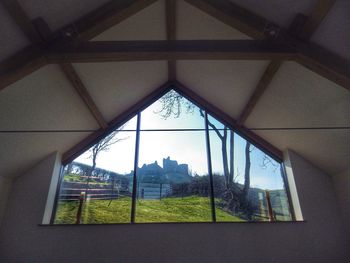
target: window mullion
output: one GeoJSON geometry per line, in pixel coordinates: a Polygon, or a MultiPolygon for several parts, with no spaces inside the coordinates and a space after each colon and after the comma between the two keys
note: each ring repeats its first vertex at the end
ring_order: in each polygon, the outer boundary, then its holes
{"type": "Polygon", "coordinates": [[[280,166],[282,179],[284,184],[284,189],[285,189],[288,200],[289,211],[291,216],[291,219],[294,221],[296,221],[296,219],[294,207],[292,202],[292,198],[291,195],[288,181],[286,172],[285,167],[283,163],[281,163],[280,166]]]}
{"type": "Polygon", "coordinates": [[[131,217],[131,223],[135,223],[136,204],[137,190],[137,173],[138,167],[139,151],[140,131],[141,114],[140,111],[137,115],[137,121],[136,136],[135,149],[134,168],[133,184],[132,193],[132,198],[131,217]]]}
{"type": "Polygon", "coordinates": [[[207,155],[208,171],[210,183],[210,196],[211,202],[212,220],[214,222],[216,222],[215,199],[214,201],[214,188],[212,172],[212,163],[211,158],[210,141],[209,135],[208,120],[208,116],[206,111],[205,114],[205,122],[206,140],[207,155]]]}

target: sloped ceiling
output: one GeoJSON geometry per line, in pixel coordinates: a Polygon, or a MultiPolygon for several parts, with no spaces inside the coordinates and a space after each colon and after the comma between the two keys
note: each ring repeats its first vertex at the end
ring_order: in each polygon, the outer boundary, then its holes
{"type": "Polygon", "coordinates": [[[206,61],[179,61],[177,64],[178,80],[183,83],[205,99],[213,104],[221,110],[229,114],[232,118],[237,119],[248,100],[250,96],[253,92],[269,61],[206,61]]]}
{"type": "MultiPolygon", "coordinates": [[[[327,15],[317,29],[311,38],[312,41],[350,60],[350,34],[346,32],[350,32],[350,1],[346,0],[337,0],[327,15]]],[[[267,1],[253,0],[230,0],[230,1],[238,4],[256,13],[285,28],[288,28],[297,13],[305,14],[309,14],[312,10],[318,0],[307,0],[303,1],[287,0],[271,0],[267,1]]]]}
{"type": "Polygon", "coordinates": [[[4,60],[21,49],[30,44],[30,42],[24,35],[4,8],[0,4],[0,24],[1,40],[0,57],[0,61],[4,60]]]}
{"type": "MultiPolygon", "coordinates": [[[[44,130],[97,129],[97,124],[73,88],[60,71],[56,65],[53,65],[42,68],[24,79],[17,82],[1,92],[0,101],[0,130],[44,130]]],[[[80,139],[87,135],[86,133],[4,133],[0,133],[1,155],[0,161],[1,171],[1,176],[17,176],[26,169],[33,165],[47,155],[55,150],[64,151],[70,147],[80,139]]]]}
{"type": "Polygon", "coordinates": [[[136,14],[123,21],[117,25],[107,30],[98,36],[92,39],[96,41],[119,40],[166,40],[165,13],[165,1],[158,1],[150,6],[140,11],[136,14]]]}
{"type": "MultiPolygon", "coordinates": [[[[350,95],[349,91],[293,62],[285,62],[245,123],[247,128],[292,127],[345,126],[350,126],[350,95]]],[[[57,65],[49,65],[29,75],[0,92],[0,130],[52,130],[77,129],[96,130],[99,126],[74,89],[63,74],[57,65]]],[[[104,118],[108,122],[168,80],[167,61],[134,62],[80,63],[73,65],[104,118]]],[[[270,61],[195,61],[176,61],[177,79],[198,94],[233,118],[238,118],[270,61]]],[[[261,137],[282,150],[289,148],[293,149],[330,174],[335,174],[350,168],[350,130],[285,130],[281,131],[255,131],[261,137]]],[[[16,177],[50,153],[57,150],[63,153],[87,136],[89,132],[75,133],[0,133],[0,156],[1,176],[16,177]]],[[[165,5],[164,0],[160,0],[94,38],[93,41],[112,40],[166,40],[165,5]]],[[[182,40],[251,39],[242,33],[228,26],[181,0],[178,0],[176,8],[176,38],[182,40]]],[[[43,17],[53,31],[61,28],[106,2],[93,0],[84,1],[78,0],[51,1],[33,0],[27,1],[21,0],[20,3],[31,18],[43,17]]],[[[314,35],[312,40],[350,59],[349,19],[350,15],[349,1],[344,0],[337,3],[314,35]]],[[[239,4],[286,28],[297,13],[309,13],[316,1],[271,0],[267,1],[249,0],[242,1],[234,0],[239,4]]],[[[2,33],[1,41],[0,59],[5,59],[30,43],[0,4],[0,29],[2,33]]]]}
{"type": "Polygon", "coordinates": [[[72,23],[81,17],[85,15],[99,7],[108,2],[108,0],[83,0],[85,1],[77,0],[58,0],[60,1],[52,0],[18,0],[18,1],[25,11],[28,16],[32,19],[34,19],[38,17],[42,17],[53,31],[57,30],[68,24],[72,23]]]}
{"type": "Polygon", "coordinates": [[[350,34],[345,32],[350,32],[350,1],[344,0],[336,1],[336,2],[318,29],[312,37],[311,40],[317,43],[322,46],[327,48],[349,60],[350,60],[350,34]]]}
{"type": "Polygon", "coordinates": [[[167,81],[167,65],[165,61],[155,61],[151,62],[123,62],[101,63],[97,64],[91,63],[76,64],[74,65],[84,83],[88,83],[87,88],[90,94],[93,98],[98,107],[107,121],[110,121],[134,104],[135,104],[150,93],[155,89],[167,81]]]}
{"type": "MultiPolygon", "coordinates": [[[[339,86],[293,62],[285,62],[275,76],[267,91],[265,92],[246,122],[246,126],[250,128],[271,127],[289,127],[293,128],[302,127],[350,127],[350,92],[339,86]]],[[[291,149],[296,151],[302,153],[304,157],[312,161],[330,173],[335,174],[344,170],[349,167],[350,153],[349,149],[350,143],[350,130],[295,130],[293,131],[257,131],[258,134],[270,141],[280,149],[291,149]]]]}
{"type": "Polygon", "coordinates": [[[181,0],[177,2],[177,27],[176,38],[180,40],[216,40],[225,39],[229,40],[240,39],[251,39],[248,36],[233,28],[228,26],[196,8],[181,0]]]}
{"type": "Polygon", "coordinates": [[[317,0],[307,0],[303,1],[287,0],[271,0],[267,1],[253,0],[229,0],[232,2],[238,4],[243,7],[255,13],[267,18],[271,21],[285,28],[288,28],[296,14],[300,13],[303,14],[309,14],[317,2],[317,0]]]}

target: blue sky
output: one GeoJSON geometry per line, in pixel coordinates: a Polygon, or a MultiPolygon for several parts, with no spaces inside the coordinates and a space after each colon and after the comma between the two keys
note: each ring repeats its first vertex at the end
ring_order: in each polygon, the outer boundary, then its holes
{"type": "MultiPolygon", "coordinates": [[[[184,163],[188,164],[192,174],[204,175],[208,173],[206,141],[205,131],[141,131],[140,136],[139,161],[138,166],[140,167],[144,164],[148,164],[157,161],[160,166],[162,166],[162,160],[169,156],[172,160],[176,160],[179,164],[184,163]]],[[[119,132],[116,136],[122,140],[112,145],[108,151],[102,152],[98,155],[97,164],[98,167],[114,171],[123,174],[130,173],[134,168],[135,142],[136,132],[125,132],[119,132]]],[[[161,108],[161,104],[157,101],[146,109],[141,114],[141,129],[205,129],[204,118],[200,116],[199,110],[196,106],[193,111],[188,113],[183,109],[178,119],[171,116],[165,120],[158,112],[161,108]]],[[[263,161],[264,153],[257,148],[252,146],[251,149],[251,187],[258,187],[264,189],[279,189],[283,188],[283,182],[280,173],[279,164],[271,159],[271,163],[263,168],[263,161]]],[[[244,183],[245,153],[245,149],[246,141],[235,133],[234,140],[234,170],[236,181],[240,183],[244,183]]],[[[223,174],[221,145],[221,141],[214,131],[209,131],[213,173],[223,174]]],[[[123,126],[123,130],[136,130],[136,116],[123,126]]],[[[82,162],[91,165],[90,153],[86,152],[74,161],[82,162]]],[[[223,128],[222,124],[210,116],[209,119],[218,128],[223,128]]]]}

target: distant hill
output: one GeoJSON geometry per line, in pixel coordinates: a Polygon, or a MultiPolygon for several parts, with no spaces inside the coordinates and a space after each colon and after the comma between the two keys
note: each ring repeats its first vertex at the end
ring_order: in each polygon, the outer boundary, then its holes
{"type": "Polygon", "coordinates": [[[168,173],[164,175],[167,179],[169,183],[175,184],[190,183],[193,178],[189,175],[188,174],[176,173],[168,173]]]}

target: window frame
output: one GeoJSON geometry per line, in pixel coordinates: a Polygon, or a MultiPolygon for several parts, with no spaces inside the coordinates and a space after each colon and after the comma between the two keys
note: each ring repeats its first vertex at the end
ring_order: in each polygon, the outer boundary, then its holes
{"type": "MultiPolygon", "coordinates": [[[[50,224],[54,224],[57,208],[59,196],[64,175],[64,166],[73,161],[78,156],[87,150],[100,140],[124,124],[136,115],[137,119],[135,148],[134,169],[130,223],[114,223],[117,224],[131,224],[135,223],[136,208],[137,180],[137,168],[139,156],[141,112],[168,92],[173,90],[204,111],[205,130],[208,171],[210,186],[210,197],[212,219],[211,223],[216,223],[214,192],[210,145],[208,119],[208,114],[218,120],[239,136],[251,143],[255,147],[266,154],[281,165],[281,175],[288,200],[288,206],[291,216],[291,221],[296,221],[292,200],[285,168],[281,154],[272,146],[263,140],[261,142],[258,137],[252,132],[243,126],[238,126],[229,116],[222,112],[188,89],[178,84],[168,84],[155,91],[142,101],[134,106],[128,111],[122,114],[111,122],[109,126],[106,130],[99,130],[91,136],[88,137],[80,143],[64,154],[55,194],[53,209],[50,220],[50,224]],[[269,146],[267,149],[263,146],[269,146]]],[[[176,223],[194,223],[192,222],[173,222],[176,223]]],[[[256,223],[261,221],[252,221],[256,223]]],[[[159,223],[167,223],[165,222],[156,222],[159,223]]]]}

